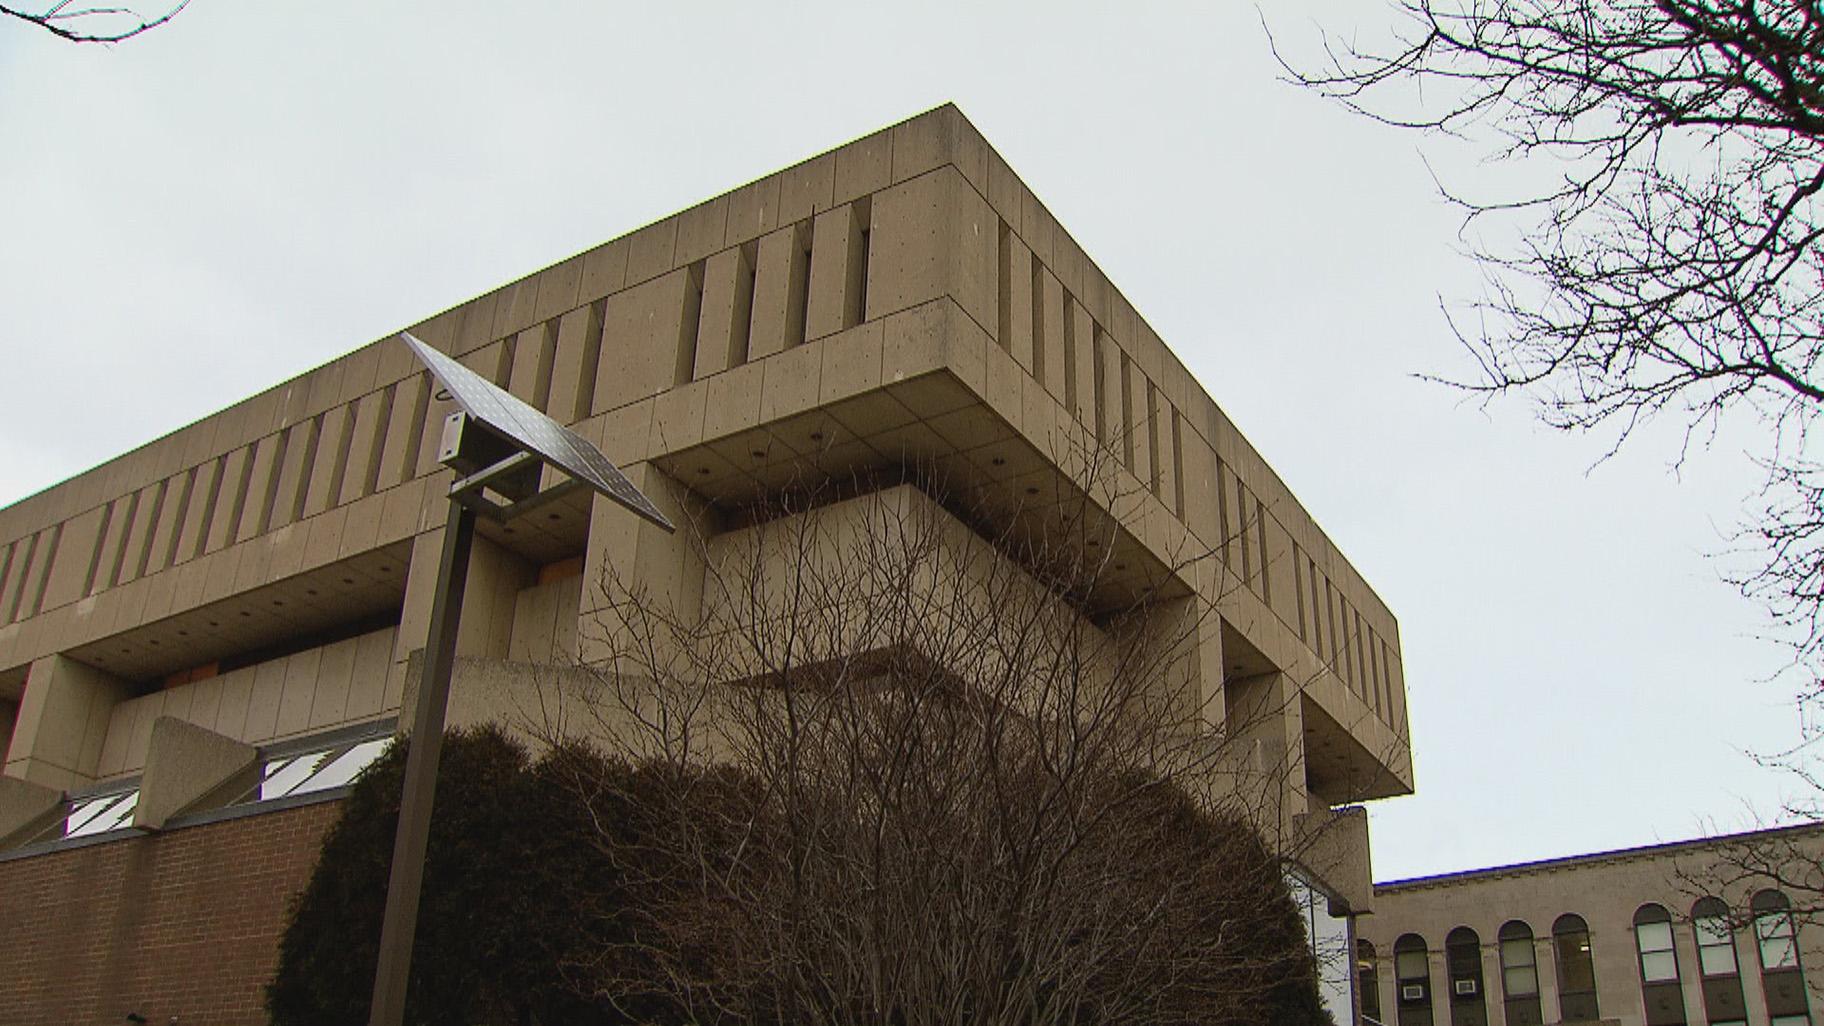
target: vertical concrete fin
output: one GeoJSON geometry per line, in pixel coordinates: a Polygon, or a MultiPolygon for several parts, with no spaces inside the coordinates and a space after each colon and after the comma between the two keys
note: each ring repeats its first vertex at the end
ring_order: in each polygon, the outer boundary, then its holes
{"type": "Polygon", "coordinates": [[[48,655],[32,662],[6,759],[5,775],[65,789],[79,789],[97,779],[99,758],[114,707],[131,697],[129,684],[101,671],[61,655],[48,655]]]}
{"type": "Polygon", "coordinates": [[[1292,855],[1301,865],[1319,878],[1332,895],[1331,915],[1370,913],[1373,896],[1367,814],[1360,806],[1333,810],[1325,809],[1293,816],[1295,845],[1292,855]]]}
{"type": "Polygon", "coordinates": [[[65,793],[60,790],[11,776],[0,776],[0,849],[15,846],[49,823],[62,806],[65,793]]]}
{"type": "Polygon", "coordinates": [[[134,811],[133,826],[148,829],[161,829],[170,818],[198,807],[211,797],[224,796],[238,784],[252,785],[258,770],[258,752],[256,748],[177,718],[161,715],[153,724],[139,799],[134,811]]]}

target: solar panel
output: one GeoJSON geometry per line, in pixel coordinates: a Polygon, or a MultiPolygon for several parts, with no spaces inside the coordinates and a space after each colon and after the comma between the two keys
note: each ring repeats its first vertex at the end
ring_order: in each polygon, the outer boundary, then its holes
{"type": "Polygon", "coordinates": [[[668,519],[589,441],[459,363],[405,332],[400,337],[441,383],[461,410],[579,481],[667,531],[675,529],[668,519]]]}

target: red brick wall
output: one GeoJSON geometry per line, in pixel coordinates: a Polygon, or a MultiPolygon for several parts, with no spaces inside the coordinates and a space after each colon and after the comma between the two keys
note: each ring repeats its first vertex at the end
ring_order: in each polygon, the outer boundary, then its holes
{"type": "Polygon", "coordinates": [[[0,1022],[10,1026],[123,1023],[135,1011],[155,1026],[222,1026],[265,1023],[262,988],[272,975],[290,899],[308,879],[325,832],[339,814],[340,802],[331,801],[0,863],[0,1022]]]}

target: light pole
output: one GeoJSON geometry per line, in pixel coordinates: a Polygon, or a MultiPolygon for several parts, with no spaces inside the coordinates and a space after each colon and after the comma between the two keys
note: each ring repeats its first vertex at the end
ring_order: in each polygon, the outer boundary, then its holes
{"type": "Polygon", "coordinates": [[[445,419],[438,459],[458,475],[450,488],[448,514],[405,772],[369,1019],[370,1026],[402,1026],[447,703],[466,577],[477,515],[504,522],[582,487],[601,493],[668,532],[673,525],[593,444],[406,332],[400,336],[460,408],[445,419]],[[541,470],[546,464],[567,475],[561,483],[540,491],[541,470]]]}

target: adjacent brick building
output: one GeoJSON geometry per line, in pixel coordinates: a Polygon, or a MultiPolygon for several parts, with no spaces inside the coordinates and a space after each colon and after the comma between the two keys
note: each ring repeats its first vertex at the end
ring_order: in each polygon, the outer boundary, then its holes
{"type": "Polygon", "coordinates": [[[1398,1026],[1532,1026],[1563,1023],[1627,1026],[1809,1026],[1814,1000],[1807,976],[1824,968],[1824,924],[1818,923],[1818,896],[1824,886],[1824,826],[1805,825],[1393,881],[1375,886],[1374,913],[1358,924],[1357,953],[1363,1021],[1398,1026]]]}

